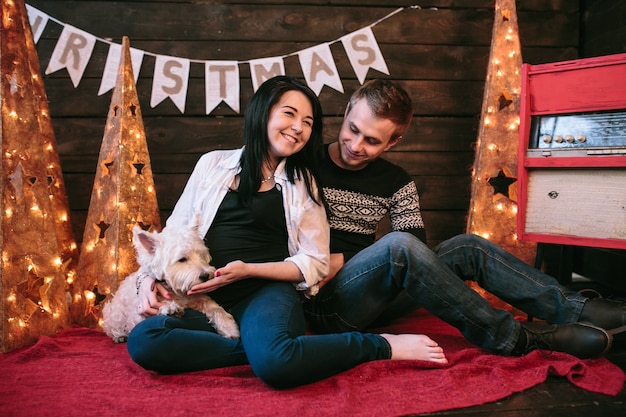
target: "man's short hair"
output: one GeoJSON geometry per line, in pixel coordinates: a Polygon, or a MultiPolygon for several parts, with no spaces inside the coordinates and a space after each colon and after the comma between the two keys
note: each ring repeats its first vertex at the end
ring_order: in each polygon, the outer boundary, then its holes
{"type": "Polygon", "coordinates": [[[397,127],[393,135],[392,140],[402,136],[409,126],[413,116],[412,101],[405,89],[395,82],[390,80],[375,79],[369,81],[364,84],[352,94],[347,106],[346,113],[349,113],[354,105],[361,99],[365,99],[373,113],[376,117],[391,120],[397,127]]]}

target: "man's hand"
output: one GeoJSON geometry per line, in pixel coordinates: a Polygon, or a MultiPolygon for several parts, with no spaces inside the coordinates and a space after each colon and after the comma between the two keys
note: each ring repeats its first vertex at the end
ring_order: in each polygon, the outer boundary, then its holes
{"type": "MultiPolygon", "coordinates": [[[[171,299],[171,296],[167,290],[152,277],[144,274],[143,279],[140,283],[138,290],[138,298],[139,302],[138,307],[139,314],[146,317],[150,316],[157,315],[159,308],[164,304],[158,300],[158,295],[160,295],[164,298],[171,299]]],[[[137,278],[141,280],[141,277],[137,278]]]]}
{"type": "Polygon", "coordinates": [[[343,253],[330,253],[330,267],[329,274],[320,281],[318,285],[320,289],[328,282],[333,279],[339,270],[343,267],[344,263],[344,257],[343,253]]]}

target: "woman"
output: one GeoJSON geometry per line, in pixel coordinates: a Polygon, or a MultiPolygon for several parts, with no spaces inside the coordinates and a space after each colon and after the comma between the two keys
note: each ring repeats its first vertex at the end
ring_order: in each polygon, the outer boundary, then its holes
{"type": "Polygon", "coordinates": [[[210,249],[216,271],[215,278],[191,288],[190,294],[207,293],[234,315],[240,327],[241,340],[231,340],[218,335],[202,314],[188,309],[183,317],[155,316],[157,306],[156,291],[166,294],[153,280],[144,280],[138,289],[145,302],[143,314],[150,316],[135,327],[128,337],[128,350],[133,360],[145,368],[164,373],[186,372],[249,363],[256,375],[271,386],[290,387],[315,381],[350,368],[362,362],[379,359],[420,359],[446,363],[444,353],[435,342],[423,335],[381,335],[352,332],[338,334],[305,336],[305,324],[301,301],[303,296],[315,296],[318,282],[329,272],[329,229],[321,196],[315,180],[315,167],[322,150],[322,111],[316,96],[308,87],[292,77],[279,76],[266,81],[253,96],[245,114],[243,149],[209,152],[199,160],[166,226],[177,227],[199,223],[199,231],[210,249]]]}

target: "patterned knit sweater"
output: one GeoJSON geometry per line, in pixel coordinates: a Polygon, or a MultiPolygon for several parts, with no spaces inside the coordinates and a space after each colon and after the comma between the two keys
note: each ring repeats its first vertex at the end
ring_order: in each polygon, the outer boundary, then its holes
{"type": "Polygon", "coordinates": [[[346,261],[359,251],[375,242],[377,227],[384,216],[389,215],[392,230],[409,232],[425,242],[426,235],[420,209],[418,192],[415,183],[404,169],[381,158],[374,161],[361,170],[353,171],[340,168],[333,162],[328,153],[328,145],[326,145],[325,158],[320,174],[320,180],[328,206],[331,232],[331,253],[343,253],[346,261]]]}

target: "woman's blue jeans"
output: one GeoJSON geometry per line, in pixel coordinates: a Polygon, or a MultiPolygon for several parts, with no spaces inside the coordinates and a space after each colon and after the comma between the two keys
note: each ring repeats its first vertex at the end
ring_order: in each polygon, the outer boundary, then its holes
{"type": "Polygon", "coordinates": [[[379,359],[389,359],[391,355],[389,344],[380,335],[349,332],[339,334],[305,335],[305,324],[301,297],[291,283],[269,281],[259,291],[236,304],[231,311],[240,327],[241,340],[227,339],[217,334],[204,315],[194,310],[186,310],[184,317],[152,316],[139,323],[131,332],[128,339],[127,348],[132,359],[144,368],[162,373],[176,373],[203,370],[249,363],[256,375],[268,384],[278,388],[290,387],[313,382],[351,368],[361,363],[379,359]]]}
{"type": "Polygon", "coordinates": [[[390,310],[403,311],[422,307],[460,330],[470,342],[500,354],[511,354],[522,328],[509,312],[492,308],[489,302],[466,284],[465,280],[474,280],[483,288],[520,310],[551,323],[577,322],[586,298],[562,286],[553,278],[532,267],[490,242],[476,235],[466,234],[451,238],[432,250],[411,234],[403,232],[391,232],[351,258],[328,284],[324,286],[316,297],[305,302],[305,314],[315,330],[331,332],[364,330],[390,310]]]}

